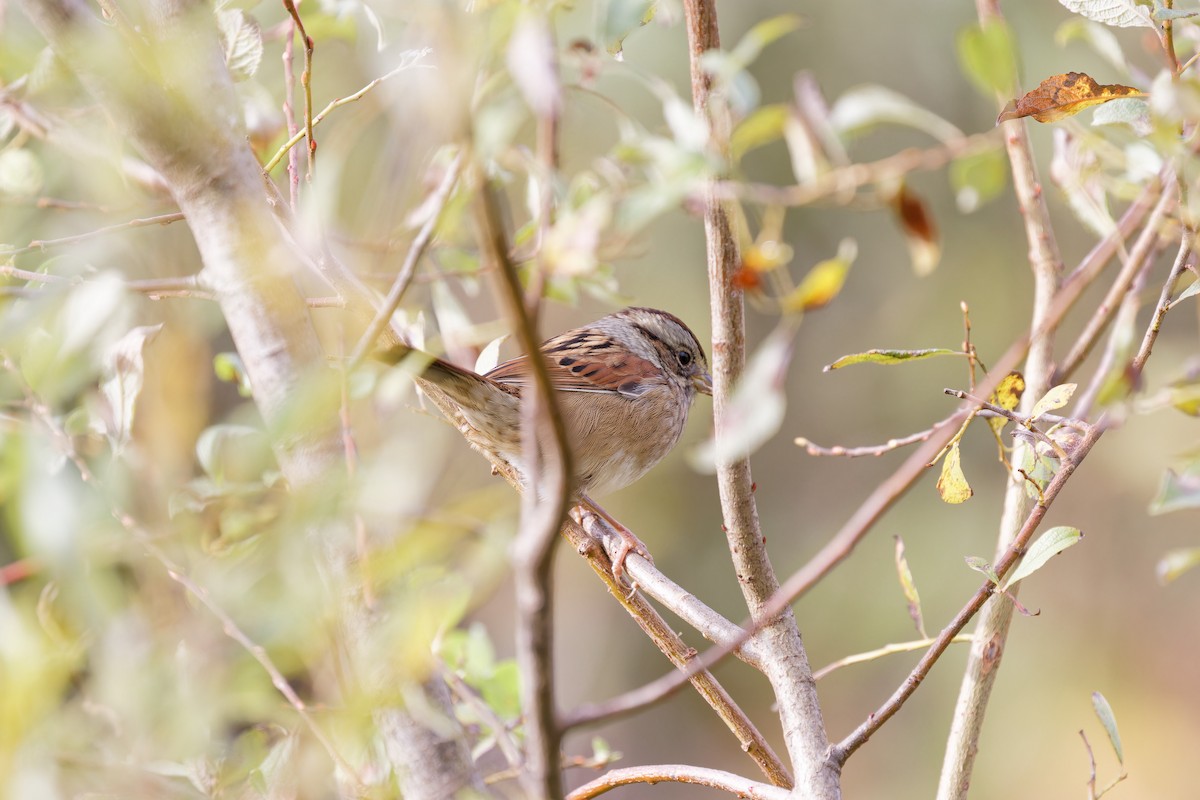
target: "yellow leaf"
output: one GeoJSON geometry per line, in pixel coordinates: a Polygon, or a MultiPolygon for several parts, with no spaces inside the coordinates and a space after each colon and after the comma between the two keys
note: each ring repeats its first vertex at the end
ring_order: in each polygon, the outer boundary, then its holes
{"type": "Polygon", "coordinates": [[[1018,99],[1009,102],[997,119],[998,124],[1009,120],[1030,116],[1042,123],[1054,122],[1077,113],[1086,108],[1120,98],[1147,96],[1144,92],[1132,87],[1117,84],[1101,85],[1085,73],[1070,72],[1045,78],[1039,86],[1018,99]]]}
{"type": "Polygon", "coordinates": [[[790,312],[801,312],[826,306],[839,293],[845,281],[846,275],[857,254],[857,248],[853,240],[847,239],[840,244],[837,257],[818,263],[808,272],[797,287],[785,296],[782,301],[783,310],[790,312]]]}
{"type": "Polygon", "coordinates": [[[956,442],[948,451],[943,461],[941,474],[936,486],[943,501],[949,504],[959,504],[964,502],[973,495],[973,490],[969,485],[961,468],[961,460],[959,447],[956,442]]]}
{"type": "MultiPolygon", "coordinates": [[[[992,403],[1012,412],[1016,409],[1025,388],[1025,380],[1020,372],[1012,371],[999,384],[990,399],[992,403]]],[[[1004,427],[1008,420],[1004,417],[995,416],[987,419],[989,426],[998,433],[1004,427]]]]}

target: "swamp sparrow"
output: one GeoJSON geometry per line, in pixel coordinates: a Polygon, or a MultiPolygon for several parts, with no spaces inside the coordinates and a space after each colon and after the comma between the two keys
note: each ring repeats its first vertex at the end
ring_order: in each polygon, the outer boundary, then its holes
{"type": "MultiPolygon", "coordinates": [[[[643,543],[590,499],[590,493],[603,494],[631,485],[664,457],[678,443],[696,393],[713,393],[705,355],[699,340],[681,320],[664,311],[633,306],[547,340],[541,346],[575,458],[577,499],[611,523],[624,542],[613,565],[619,579],[625,557],[634,550],[648,557],[643,543]]],[[[528,354],[501,364],[483,376],[435,358],[417,380],[435,386],[454,403],[490,449],[520,470],[522,459],[520,397],[524,388],[534,383],[528,354]]],[[[394,365],[413,350],[401,344],[381,354],[380,359],[394,365]]]]}

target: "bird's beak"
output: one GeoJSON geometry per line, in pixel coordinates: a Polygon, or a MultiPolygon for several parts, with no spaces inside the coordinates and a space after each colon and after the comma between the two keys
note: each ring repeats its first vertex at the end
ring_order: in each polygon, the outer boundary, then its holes
{"type": "Polygon", "coordinates": [[[696,390],[704,394],[711,396],[713,393],[713,388],[711,375],[705,371],[692,376],[692,383],[696,390]]]}

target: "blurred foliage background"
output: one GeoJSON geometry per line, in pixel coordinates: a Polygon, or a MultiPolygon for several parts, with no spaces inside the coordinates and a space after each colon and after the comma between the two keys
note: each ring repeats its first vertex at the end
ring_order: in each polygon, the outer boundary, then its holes
{"type": "MultiPolygon", "coordinates": [[[[372,653],[399,693],[429,670],[429,644],[472,674],[493,707],[511,718],[511,593],[503,554],[515,524],[516,498],[435,414],[417,413],[409,379],[372,370],[347,386],[361,461],[354,481],[295,499],[282,491],[254,408],[240,392],[232,349],[216,306],[200,296],[149,298],[146,282],[196,274],[201,265],[184,223],[142,227],[9,257],[15,267],[81,281],[76,285],[8,279],[1,300],[0,565],[0,783],[12,798],[258,796],[330,797],[329,759],[219,617],[171,578],[177,566],[288,676],[343,753],[359,758],[374,695],[346,693],[348,657],[332,611],[355,577],[318,567],[332,553],[357,553],[348,497],[370,531],[368,573],[388,621],[372,653]],[[95,474],[89,486],[62,454],[67,440],[95,474]],[[124,372],[112,352],[120,343],[140,365],[124,372]],[[140,387],[132,429],[121,399],[140,387]]],[[[1104,438],[1046,520],[1080,527],[1088,538],[1027,582],[1021,602],[1042,615],[1016,619],[981,745],[973,796],[1082,796],[1089,769],[1080,728],[1096,750],[1102,783],[1118,771],[1089,703],[1095,689],[1109,698],[1121,727],[1130,778],[1113,796],[1186,797],[1194,782],[1186,766],[1200,741],[1195,614],[1200,582],[1195,572],[1163,587],[1154,569],[1168,549],[1196,545],[1197,513],[1147,514],[1164,469],[1200,439],[1197,420],[1169,410],[1138,416],[1104,438]]],[[[753,459],[762,525],[781,576],[801,566],[901,458],[813,459],[792,443],[799,435],[825,445],[875,444],[925,428],[953,408],[941,388],[967,384],[959,359],[821,372],[835,357],[876,347],[959,347],[962,300],[970,306],[976,346],[987,363],[1026,329],[1031,285],[1023,233],[1010,188],[965,214],[944,168],[910,177],[941,232],[941,265],[927,277],[914,274],[903,234],[886,208],[805,207],[788,212],[781,228],[797,277],[853,237],[859,252],[840,297],[800,325],[781,430],[753,459]]],[[[470,124],[479,148],[515,177],[527,171],[533,123],[505,73],[505,47],[519,3],[328,2],[300,7],[316,46],[312,86],[317,110],[406,62],[415,62],[321,124],[315,181],[300,183],[300,229],[384,291],[413,236],[412,216],[450,161],[444,146],[470,124]]],[[[632,302],[672,310],[706,339],[708,312],[702,224],[680,201],[704,168],[671,128],[672,102],[690,104],[685,37],[675,3],[625,38],[621,64],[604,52],[630,2],[564,7],[555,16],[558,42],[593,42],[565,49],[562,175],[580,201],[615,186],[623,214],[591,263],[554,278],[542,327],[547,336],[632,302]],[[636,143],[644,172],[625,186],[605,164],[636,143]]],[[[0,6],[0,241],[14,248],[175,210],[170,200],[141,185],[122,161],[121,139],[13,5],[0,6]]],[[[762,103],[789,103],[795,73],[810,70],[830,102],[861,84],[878,84],[917,101],[969,134],[992,130],[997,110],[961,72],[955,40],[976,18],[971,4],[754,2],[723,4],[721,26],[727,48],[767,17],[798,12],[804,24],[767,48],[749,67],[762,103]]],[[[930,630],[940,628],[980,583],[962,556],[992,554],[1005,479],[991,438],[973,429],[964,442],[964,468],[977,494],[962,507],[942,504],[930,477],[904,498],[846,562],[796,606],[813,666],[915,636],[893,568],[893,536],[903,536],[930,630]]],[[[734,620],[744,615],[723,539],[714,480],[688,467],[688,452],[710,431],[710,407],[702,397],[683,444],[646,478],[605,504],[650,545],[658,567],[734,620]]],[[[562,706],[611,696],[663,673],[668,666],[573,553],[558,554],[557,648],[562,706]]],[[[429,348],[468,363],[502,331],[487,276],[479,276],[465,197],[453,199],[403,311],[429,348]]],[[[932,795],[966,650],[951,650],[904,710],[846,765],[846,797],[924,798],[932,795]]],[[[666,704],[598,731],[627,764],[689,762],[751,775],[753,767],[699,699],[685,690],[666,704]]],[[[1054,31],[1071,16],[1057,4],[1013,4],[1007,9],[1026,88],[1047,74],[1084,70],[1104,83],[1124,78],[1082,43],[1057,45],[1054,31]]],[[[254,77],[239,83],[252,144],[265,162],[287,138],[283,130],[282,6],[237,2],[266,35],[254,77]]],[[[892,691],[918,657],[907,654],[844,669],[819,684],[829,733],[839,739],[892,691]]],[[[1197,348],[1195,304],[1172,313],[1147,372],[1151,390],[1176,378],[1197,348]]],[[[779,747],[767,682],[740,663],[725,663],[716,673],[779,747]]],[[[910,127],[880,126],[850,143],[856,161],[935,143],[910,127]]],[[[744,158],[744,178],[793,184],[787,148],[777,140],[744,158]]],[[[1065,263],[1072,267],[1095,241],[1047,185],[1065,263]]],[[[1155,43],[1137,29],[1118,32],[1129,59],[1153,71],[1155,43]]],[[[333,355],[349,349],[335,307],[312,311],[333,355]]],[[[777,312],[751,308],[750,341],[757,344],[777,323],[777,312]]],[[[510,192],[514,229],[527,220],[527,185],[514,177],[510,192]]],[[[655,798],[718,796],[698,788],[658,785],[655,798]]],[[[1029,124],[1046,175],[1052,131],[1029,124]]],[[[569,735],[568,752],[590,755],[592,730],[569,735]]],[[[311,296],[329,293],[309,276],[297,276],[311,296]]],[[[271,173],[288,196],[284,163],[271,173]]],[[[1084,321],[1069,317],[1064,342],[1084,321]]],[[[577,768],[571,786],[594,776],[577,768]]]]}

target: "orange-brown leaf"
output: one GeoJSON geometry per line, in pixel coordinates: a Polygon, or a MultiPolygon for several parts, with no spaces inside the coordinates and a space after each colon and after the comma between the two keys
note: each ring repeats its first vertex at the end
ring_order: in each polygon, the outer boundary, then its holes
{"type": "Polygon", "coordinates": [[[1070,72],[1045,78],[1040,85],[1017,100],[1010,101],[998,118],[997,123],[1029,116],[1042,123],[1054,122],[1077,113],[1086,108],[1120,98],[1144,96],[1145,93],[1135,88],[1117,84],[1101,85],[1085,73],[1070,72]]]}
{"type": "Polygon", "coordinates": [[[922,199],[902,185],[891,199],[891,205],[904,232],[914,267],[918,275],[926,275],[933,271],[940,259],[940,240],[935,222],[922,199]]]}

